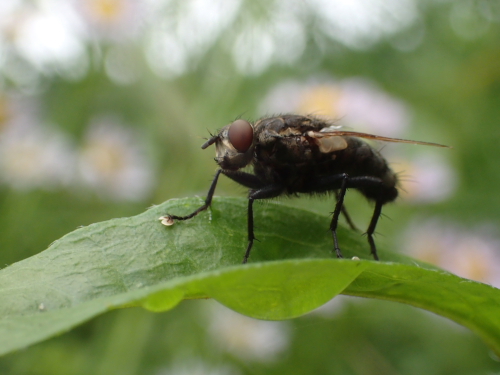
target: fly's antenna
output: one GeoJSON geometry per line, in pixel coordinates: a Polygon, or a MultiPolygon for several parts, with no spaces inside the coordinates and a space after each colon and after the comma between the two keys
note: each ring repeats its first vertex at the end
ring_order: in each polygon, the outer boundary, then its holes
{"type": "Polygon", "coordinates": [[[211,133],[211,137],[200,147],[203,149],[205,149],[210,146],[214,143],[216,142],[219,137],[218,135],[212,135],[211,133]]]}

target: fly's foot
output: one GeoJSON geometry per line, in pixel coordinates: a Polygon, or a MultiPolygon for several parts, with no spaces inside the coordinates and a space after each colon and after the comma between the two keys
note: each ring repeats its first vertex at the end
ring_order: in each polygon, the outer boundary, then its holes
{"type": "Polygon", "coordinates": [[[344,258],[339,248],[335,248],[335,252],[336,256],[338,259],[342,259],[344,258]]]}
{"type": "Polygon", "coordinates": [[[174,223],[174,218],[170,215],[166,215],[161,217],[157,220],[160,220],[162,225],[168,226],[172,226],[175,222],[174,223]]]}

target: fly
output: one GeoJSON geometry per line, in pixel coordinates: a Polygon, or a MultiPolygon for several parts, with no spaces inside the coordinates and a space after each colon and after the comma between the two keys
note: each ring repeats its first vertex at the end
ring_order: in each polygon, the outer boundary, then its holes
{"type": "Polygon", "coordinates": [[[381,154],[361,138],[385,141],[444,147],[448,147],[434,143],[414,141],[343,130],[320,118],[292,114],[261,119],[253,123],[239,119],[224,127],[201,146],[202,150],[214,144],[217,150],[215,160],[219,167],[211,184],[204,204],[192,213],[186,216],[167,215],[160,218],[164,225],[172,225],[175,220],[187,220],[193,218],[211,205],[218,179],[221,173],[243,186],[249,188],[247,217],[248,223],[248,243],[242,263],[247,263],[255,240],[254,229],[253,204],[255,200],[273,198],[284,195],[311,194],[335,192],[337,200],[329,228],[332,234],[334,252],[339,259],[343,257],[338,243],[337,230],[339,216],[342,211],[350,226],[354,227],[344,207],[344,198],[348,188],[356,189],[367,198],[376,204],[366,233],[372,256],[375,260],[379,260],[373,235],[384,205],[395,200],[398,195],[398,178],[381,154]],[[253,174],[241,170],[248,166],[253,167],[253,174]]]}

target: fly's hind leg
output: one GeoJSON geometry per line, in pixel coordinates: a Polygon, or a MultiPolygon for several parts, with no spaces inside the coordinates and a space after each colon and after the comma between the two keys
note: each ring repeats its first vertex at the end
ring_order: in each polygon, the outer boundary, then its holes
{"type": "Polygon", "coordinates": [[[373,237],[378,220],[381,214],[381,212],[383,204],[381,201],[376,201],[373,215],[366,233],[368,238],[368,240],[370,247],[371,253],[375,260],[379,260],[377,253],[376,246],[373,237]]]}
{"type": "MultiPolygon", "coordinates": [[[[339,174],[326,177],[316,181],[314,185],[317,191],[325,190],[328,188],[338,190],[337,197],[337,201],[330,226],[334,242],[334,250],[338,258],[342,258],[343,257],[338,244],[337,232],[338,220],[341,212],[343,212],[344,206],[344,198],[348,188],[361,188],[382,186],[382,182],[379,178],[368,176],[364,176],[350,177],[346,174],[339,174]]],[[[383,201],[376,201],[375,209],[367,232],[368,240],[370,245],[371,253],[376,261],[378,258],[373,236],[378,219],[380,217],[383,201]]]]}

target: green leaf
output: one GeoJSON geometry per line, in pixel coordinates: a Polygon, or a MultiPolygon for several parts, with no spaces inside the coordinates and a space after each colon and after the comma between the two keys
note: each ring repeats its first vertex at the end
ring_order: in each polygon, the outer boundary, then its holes
{"type": "MultiPolygon", "coordinates": [[[[331,254],[332,240],[328,230],[328,217],[270,202],[255,204],[256,234],[260,241],[255,244],[249,264],[240,265],[246,245],[246,199],[217,198],[211,209],[190,220],[166,228],[157,219],[167,213],[182,215],[191,212],[203,202],[196,199],[170,200],[135,217],[115,219],[81,228],[56,241],[44,252],[0,270],[0,353],[6,353],[30,345],[66,331],[108,310],[130,306],[141,306],[153,311],[163,311],[173,308],[184,299],[210,297],[239,312],[256,318],[275,320],[297,317],[322,305],[339,293],[397,301],[426,309],[447,317],[474,330],[500,354],[500,292],[493,287],[463,279],[433,267],[399,255],[380,251],[382,262],[367,260],[333,259],[331,254]]],[[[339,227],[340,242],[345,256],[369,259],[367,241],[357,233],[339,227]]]]}

